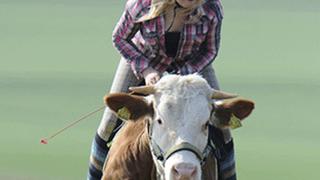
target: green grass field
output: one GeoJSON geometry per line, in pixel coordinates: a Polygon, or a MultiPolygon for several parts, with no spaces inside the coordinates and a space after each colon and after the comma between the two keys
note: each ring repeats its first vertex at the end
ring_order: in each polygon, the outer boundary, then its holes
{"type": "MultiPolygon", "coordinates": [[[[102,98],[109,88],[119,57],[111,42],[111,33],[124,5],[125,0],[94,0],[90,1],[78,0],[70,0],[66,2],[62,0],[31,0],[27,2],[22,0],[0,0],[0,154],[0,179],[19,180],[26,179],[35,180],[50,179],[72,180],[85,179],[91,142],[101,116],[101,112],[95,115],[61,135],[45,146],[39,143],[40,138],[48,135],[80,116],[102,105],[102,98]]],[[[231,0],[224,2],[225,15],[222,33],[221,51],[214,64],[223,90],[241,94],[256,101],[256,109],[251,117],[246,120],[243,128],[235,130],[233,134],[236,142],[238,177],[242,180],[283,180],[320,179],[317,171],[320,165],[320,119],[318,114],[320,86],[320,1],[316,0],[303,1],[291,0],[276,1],[248,0],[239,1],[231,0]]]]}

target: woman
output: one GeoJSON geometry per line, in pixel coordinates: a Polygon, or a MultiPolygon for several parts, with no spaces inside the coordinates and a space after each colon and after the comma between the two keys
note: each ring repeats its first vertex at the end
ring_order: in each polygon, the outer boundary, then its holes
{"type": "MultiPolygon", "coordinates": [[[[120,53],[122,57],[113,81],[111,92],[128,92],[128,87],[140,85],[144,80],[147,85],[151,85],[157,82],[164,72],[179,74],[183,75],[198,72],[204,77],[213,88],[220,89],[211,64],[217,55],[220,39],[220,32],[222,17],[222,8],[219,0],[128,0],[124,12],[115,28],[113,35],[113,39],[114,45],[120,53]]],[[[121,122],[106,108],[104,114],[93,143],[91,152],[88,179],[100,179],[103,165],[109,149],[108,144],[112,139],[121,122]]],[[[231,136],[229,131],[225,131],[215,130],[217,135],[220,135],[221,142],[216,144],[221,144],[219,162],[220,179],[236,179],[233,146],[231,136]]]]}

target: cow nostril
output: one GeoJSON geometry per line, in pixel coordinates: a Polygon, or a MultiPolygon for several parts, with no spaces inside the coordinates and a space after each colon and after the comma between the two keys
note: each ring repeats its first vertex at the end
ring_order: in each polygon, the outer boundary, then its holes
{"type": "Polygon", "coordinates": [[[174,176],[178,176],[179,174],[178,170],[174,167],[172,168],[173,174],[174,176]]]}
{"type": "Polygon", "coordinates": [[[178,164],[174,166],[173,167],[173,174],[174,176],[180,178],[178,179],[183,178],[190,178],[196,175],[196,166],[192,164],[185,163],[182,163],[178,164]]]}

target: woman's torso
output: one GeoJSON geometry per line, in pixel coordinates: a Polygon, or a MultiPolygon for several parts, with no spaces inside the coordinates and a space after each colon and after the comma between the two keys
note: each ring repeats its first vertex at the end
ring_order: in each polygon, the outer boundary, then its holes
{"type": "MultiPolygon", "coordinates": [[[[218,13],[222,10],[218,7],[212,6],[210,2],[206,2],[196,10],[203,14],[199,18],[197,22],[191,23],[187,23],[183,24],[180,33],[179,42],[177,43],[176,52],[174,57],[167,54],[165,35],[166,31],[166,26],[165,17],[163,14],[153,19],[141,22],[139,30],[133,38],[134,43],[140,51],[144,53],[144,55],[150,59],[150,65],[161,72],[161,71],[165,71],[168,66],[174,62],[182,64],[190,59],[192,59],[200,52],[202,47],[206,40],[206,36],[208,35],[211,24],[214,21],[221,21],[222,16],[218,13]]],[[[140,9],[135,9],[134,12],[139,11],[139,13],[133,13],[137,19],[142,16],[148,12],[151,0],[142,0],[143,2],[140,7],[140,9]]],[[[196,14],[196,11],[193,13],[196,14]]]]}

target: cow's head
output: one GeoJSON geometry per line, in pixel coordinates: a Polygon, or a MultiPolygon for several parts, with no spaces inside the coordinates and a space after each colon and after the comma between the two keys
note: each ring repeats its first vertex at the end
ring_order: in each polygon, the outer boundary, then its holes
{"type": "Polygon", "coordinates": [[[121,118],[135,121],[139,119],[148,120],[148,130],[150,138],[150,146],[155,164],[159,173],[167,180],[184,179],[201,180],[201,164],[208,152],[208,125],[211,124],[217,127],[226,128],[230,127],[230,121],[234,116],[242,120],[250,114],[254,106],[253,102],[245,99],[237,98],[233,95],[212,89],[204,79],[197,74],[184,76],[172,75],[165,76],[154,86],[130,88],[135,92],[149,94],[146,98],[125,94],[113,94],[106,97],[106,103],[111,109],[119,114],[121,118]]]}

